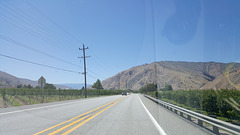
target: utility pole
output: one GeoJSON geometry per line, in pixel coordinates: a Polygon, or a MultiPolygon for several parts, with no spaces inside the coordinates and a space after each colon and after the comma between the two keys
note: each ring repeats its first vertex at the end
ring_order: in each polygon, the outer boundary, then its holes
{"type": "Polygon", "coordinates": [[[84,74],[83,72],[85,81],[85,88],[84,86],[85,92],[85,98],[87,98],[87,91],[86,86],[87,88],[87,84],[86,80],[87,82],[86,77],[86,72],[87,74],[86,69],[86,58],[89,58],[91,56],[85,56],[85,49],[89,49],[87,48],[89,47],[85,48],[84,44],[83,43],[83,48],[79,48],[79,50],[83,50],[83,57],[78,57],[80,58],[84,58],[84,74]]]}

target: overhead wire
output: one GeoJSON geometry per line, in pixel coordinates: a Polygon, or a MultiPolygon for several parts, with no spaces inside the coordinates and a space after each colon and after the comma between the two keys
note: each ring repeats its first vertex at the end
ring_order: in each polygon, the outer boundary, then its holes
{"type": "MultiPolygon", "coordinates": [[[[48,28],[47,28],[38,21],[32,17],[25,13],[21,10],[19,9],[14,5],[7,1],[4,2],[6,3],[2,3],[6,5],[2,8],[7,8],[5,9],[10,10],[12,11],[18,15],[22,17],[20,19],[24,21],[29,24],[34,25],[32,26],[37,26],[37,28],[46,34],[48,34],[48,36],[51,36],[52,33],[50,32],[48,28]]],[[[61,39],[63,38],[59,38],[57,39],[57,38],[52,36],[52,38],[56,38],[54,39],[61,40],[63,44],[63,42],[67,42],[61,39]]],[[[53,33],[57,35],[59,34],[57,33],[53,33]]],[[[9,12],[8,10],[7,12],[9,12]]]]}
{"type": "MultiPolygon", "coordinates": [[[[13,21],[7,16],[3,15],[6,19],[9,22],[15,26],[16,26],[22,30],[26,31],[34,35],[39,38],[43,39],[43,40],[47,39],[55,44],[59,44],[60,43],[55,37],[53,38],[46,37],[46,35],[40,33],[36,33],[32,28],[40,30],[46,34],[50,36],[52,36],[51,35],[47,28],[43,25],[39,24],[35,19],[30,16],[29,16],[22,11],[20,10],[10,3],[6,2],[9,4],[5,7],[5,11],[7,12],[16,18],[29,25],[34,26],[32,27],[23,27],[13,23],[15,21],[13,21]],[[21,18],[16,15],[17,14],[21,16],[21,18]],[[15,14],[9,11],[12,10],[15,14]],[[13,8],[9,7],[11,6],[15,8],[13,8]]],[[[82,43],[80,40],[73,35],[67,31],[62,27],[56,23],[40,10],[29,1],[25,0],[24,0],[25,4],[29,7],[35,10],[48,20],[50,22],[60,29],[67,35],[73,39],[82,43]]],[[[29,46],[23,44],[7,37],[3,36],[0,35],[0,39],[1,37],[2,39],[12,43],[25,48],[42,54],[47,56],[58,60],[75,66],[80,67],[72,63],[68,62],[64,60],[48,54],[44,52],[38,50],[29,46]]],[[[28,62],[44,66],[51,67],[46,65],[24,60],[21,61],[28,62]]],[[[98,76],[106,78],[90,70],[88,71],[98,76]]],[[[5,57],[11,58],[16,60],[20,60],[20,59],[5,55],[5,57]]],[[[87,75],[93,78],[97,79],[97,78],[91,75],[87,75]]],[[[54,68],[57,69],[61,69],[59,68],[54,68]]]]}
{"type": "Polygon", "coordinates": [[[41,54],[52,58],[65,63],[72,65],[76,67],[81,67],[77,65],[62,59],[49,54],[34,48],[19,42],[15,40],[14,40],[2,35],[0,35],[0,38],[6,41],[11,42],[11,43],[22,47],[27,49],[41,54]]]}
{"type": "MultiPolygon", "coordinates": [[[[11,21],[11,19],[7,16],[4,15],[0,13],[0,16],[5,17],[3,18],[11,24],[24,31],[31,34],[31,35],[41,39],[44,41],[48,40],[49,41],[53,43],[54,44],[49,44],[53,46],[54,45],[58,44],[59,45],[59,43],[56,43],[58,42],[48,37],[44,37],[46,36],[39,33],[34,32],[33,30],[28,28],[28,27],[23,26],[19,26],[19,24],[13,23],[15,21],[11,21]]],[[[63,47],[64,46],[60,45],[61,46],[63,47]]],[[[58,47],[59,47],[59,46],[55,46],[58,47]]]]}
{"type": "MultiPolygon", "coordinates": [[[[95,56],[91,50],[89,50],[93,58],[94,61],[105,70],[105,68],[103,67],[104,64],[101,64],[101,63],[104,63],[102,60],[100,64],[98,61],[94,58],[95,56]]],[[[99,61],[100,61],[100,60],[99,61]]],[[[106,65],[106,64],[105,65],[106,65]]]]}
{"type": "Polygon", "coordinates": [[[55,69],[64,71],[74,73],[76,73],[80,74],[81,73],[76,71],[60,68],[56,67],[43,64],[30,61],[22,59],[17,58],[2,54],[0,54],[0,56],[5,57],[11,59],[17,60],[23,62],[32,64],[44,67],[55,69]]]}
{"type": "Polygon", "coordinates": [[[100,77],[105,78],[107,78],[103,76],[96,73],[91,70],[88,69],[88,72],[90,72],[100,77]]]}
{"type": "Polygon", "coordinates": [[[99,79],[91,75],[87,74],[87,76],[92,77],[90,78],[99,79]]]}
{"type": "MultiPolygon", "coordinates": [[[[7,10],[5,9],[6,12],[10,14],[16,18],[18,18],[20,20],[30,25],[32,23],[28,23],[31,22],[39,28],[41,29],[44,28],[46,29],[46,27],[42,26],[43,25],[37,23],[30,19],[34,19],[28,16],[29,18],[24,17],[28,15],[22,14],[20,14],[23,13],[22,11],[18,9],[13,5],[12,5],[9,3],[8,3],[9,5],[6,5],[6,2],[4,8],[8,8],[7,10]],[[13,11],[19,15],[20,15],[20,17],[16,15],[9,11],[9,9],[13,11]],[[11,6],[15,7],[13,8],[9,6],[11,6]],[[20,12],[22,12],[20,13],[17,12],[19,11],[20,12]],[[25,21],[26,20],[27,20],[27,22],[25,21]],[[17,11],[15,10],[19,10],[17,11]],[[24,19],[25,19],[24,21],[23,19],[24,19]]],[[[79,67],[81,67],[77,65],[64,60],[51,55],[44,52],[38,50],[29,46],[23,44],[12,39],[2,36],[1,37],[1,38],[7,41],[20,46],[36,52],[43,54],[47,56],[58,60],[75,66],[79,67]]],[[[15,21],[11,21],[11,19],[7,16],[3,15],[1,16],[5,17],[7,21],[21,29],[25,31],[29,32],[38,37],[43,39],[41,34],[34,32],[33,30],[26,27],[18,27],[20,26],[13,23],[11,23],[15,21]]]]}
{"type": "MultiPolygon", "coordinates": [[[[46,53],[34,48],[21,43],[2,35],[1,34],[0,38],[6,41],[10,42],[14,44],[25,48],[39,53],[47,56],[58,60],[75,66],[77,67],[81,67],[77,65],[64,60],[54,56],[46,53]]],[[[37,33],[32,29],[28,27],[21,25],[23,26],[19,26],[19,24],[16,24],[16,22],[12,20],[12,19],[5,15],[0,13],[1,16],[11,24],[14,24],[12,25],[16,26],[22,30],[26,31],[44,40],[45,41],[44,37],[41,33],[37,33]]],[[[17,58],[16,58],[9,56],[1,54],[2,57],[4,57],[16,60],[33,64],[40,66],[46,67],[59,70],[70,72],[76,73],[80,73],[79,72],[70,70],[57,67],[47,65],[30,61],[17,58]]],[[[9,9],[7,10],[5,9],[5,11],[14,17],[23,22],[29,25],[34,26],[34,24],[36,25],[38,25],[38,29],[41,28],[39,29],[43,28],[39,25],[33,22],[34,23],[32,24],[28,22],[32,22],[28,20],[27,22],[24,20],[20,18],[15,14],[9,11],[10,7],[7,6],[4,8],[8,7],[9,9]]],[[[57,44],[60,44],[56,42],[57,41],[51,40],[53,42],[57,44]]],[[[19,15],[24,18],[25,17],[20,14],[17,15],[19,15]]],[[[15,13],[17,13],[18,12],[14,10],[15,13]]],[[[12,8],[11,10],[13,10],[12,8]]],[[[47,39],[49,39],[48,37],[47,39]]]]}
{"type": "MultiPolygon", "coordinates": [[[[22,26],[24,25],[19,26],[19,22],[18,24],[13,24],[17,22],[15,21],[14,21],[7,16],[0,14],[6,18],[7,18],[7,21],[14,25],[22,30],[32,34],[39,38],[44,40],[45,42],[46,40],[46,39],[51,42],[55,44],[59,45],[63,47],[66,47],[63,45],[67,44],[66,42],[61,39],[65,39],[63,38],[57,38],[56,36],[52,36],[52,34],[53,33],[49,32],[49,29],[40,24],[40,23],[31,17],[26,15],[24,12],[15,7],[9,3],[8,2],[9,6],[8,4],[7,6],[5,2],[5,6],[1,6],[4,7],[1,9],[5,10],[5,11],[16,19],[17,19],[21,22],[25,24],[27,24],[27,26],[22,26]],[[9,5],[13,6],[15,8],[11,8],[9,5]],[[21,14],[22,12],[23,14],[21,14]],[[37,33],[36,31],[37,29],[37,33]]],[[[69,46],[68,47],[69,49],[69,46]]]]}
{"type": "MultiPolygon", "coordinates": [[[[56,23],[50,18],[35,6],[29,1],[28,0],[24,0],[25,3],[31,8],[35,10],[41,14],[43,16],[50,22],[56,26],[60,29],[70,37],[82,43],[83,44],[80,40],[67,31],[62,27],[56,23]]],[[[103,76],[96,73],[88,69],[88,71],[96,75],[101,77],[105,78],[107,77],[103,77],[103,76]]],[[[91,76],[91,77],[96,78],[96,77],[91,76]]]]}
{"type": "Polygon", "coordinates": [[[45,14],[39,9],[35,6],[29,1],[28,0],[24,0],[25,3],[31,8],[35,10],[48,20],[50,22],[60,29],[66,34],[73,39],[81,43],[82,45],[83,43],[83,42],[70,33],[58,24],[45,14]]]}
{"type": "MultiPolygon", "coordinates": [[[[95,56],[91,50],[89,49],[91,56],[91,60],[93,60],[95,64],[100,65],[98,67],[102,69],[105,73],[109,73],[108,72],[107,68],[104,67],[105,64],[99,63],[98,60],[95,59],[95,56]]],[[[96,75],[100,77],[107,78],[107,77],[100,75],[90,70],[89,71],[96,75]]],[[[99,61],[100,61],[100,60],[99,59],[99,61]]],[[[101,60],[101,62],[102,62],[102,61],[101,60]]]]}

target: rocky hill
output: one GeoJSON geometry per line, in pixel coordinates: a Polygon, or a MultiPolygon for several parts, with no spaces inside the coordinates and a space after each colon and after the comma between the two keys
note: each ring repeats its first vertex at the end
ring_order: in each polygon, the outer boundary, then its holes
{"type": "MultiPolygon", "coordinates": [[[[204,88],[211,89],[216,88],[214,89],[227,88],[231,88],[235,87],[228,81],[224,75],[226,69],[232,65],[231,63],[227,63],[205,62],[183,62],[165,61],[161,61],[134,67],[130,69],[123,71],[112,77],[107,79],[102,82],[104,89],[128,89],[137,90],[143,86],[150,83],[157,83],[159,88],[165,87],[165,85],[172,85],[174,90],[183,89],[197,89],[204,88]],[[223,86],[223,82],[225,85],[223,86]]],[[[240,79],[239,74],[240,64],[236,63],[231,69],[229,73],[233,83],[238,84],[240,83],[240,79]],[[232,74],[236,72],[234,71],[238,71],[237,74],[232,74]]]]}

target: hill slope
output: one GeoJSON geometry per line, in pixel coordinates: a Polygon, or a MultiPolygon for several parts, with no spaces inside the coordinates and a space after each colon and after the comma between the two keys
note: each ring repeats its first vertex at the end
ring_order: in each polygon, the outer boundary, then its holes
{"type": "MultiPolygon", "coordinates": [[[[143,86],[149,83],[157,83],[159,88],[165,87],[165,85],[172,85],[173,89],[177,90],[178,89],[199,89],[203,87],[207,84],[208,88],[223,88],[221,87],[215,87],[214,81],[222,75],[223,75],[227,68],[230,64],[223,63],[209,62],[181,62],[165,61],[161,61],[134,67],[119,73],[116,75],[103,81],[102,84],[105,89],[130,89],[137,90],[143,86]]],[[[231,70],[240,69],[240,63],[236,63],[231,70]]],[[[229,89],[231,84],[225,87],[229,89]]],[[[235,79],[235,83],[240,81],[235,79]]]]}
{"type": "MultiPolygon", "coordinates": [[[[20,84],[25,85],[23,84],[27,85],[29,84],[34,87],[38,86],[38,82],[37,81],[33,81],[28,79],[18,78],[14,76],[4,72],[0,71],[0,88],[13,88],[20,84]]],[[[64,89],[68,89],[71,87],[66,87],[68,86],[54,84],[55,87],[58,88],[64,89]]]]}
{"type": "Polygon", "coordinates": [[[8,88],[13,87],[20,84],[20,80],[16,77],[1,71],[0,72],[0,88],[8,88]]]}
{"type": "Polygon", "coordinates": [[[230,72],[229,73],[229,74],[226,73],[219,76],[211,82],[208,83],[201,88],[202,89],[237,89],[235,88],[240,89],[240,70],[234,70],[230,72]]]}

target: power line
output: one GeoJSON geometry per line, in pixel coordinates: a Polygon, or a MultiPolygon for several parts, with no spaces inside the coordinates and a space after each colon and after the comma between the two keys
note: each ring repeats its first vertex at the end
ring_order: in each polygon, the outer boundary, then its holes
{"type": "Polygon", "coordinates": [[[100,77],[107,78],[94,72],[88,69],[88,71],[100,77]]]}
{"type": "Polygon", "coordinates": [[[30,16],[25,13],[9,2],[6,1],[4,4],[6,5],[2,7],[4,8],[3,9],[11,15],[15,17],[17,19],[21,21],[26,24],[28,24],[28,26],[34,26],[32,27],[38,30],[38,31],[42,31],[44,36],[46,35],[46,37],[52,37],[49,39],[53,40],[54,38],[55,42],[57,42],[63,44],[68,44],[70,43],[65,40],[62,40],[66,38],[64,38],[60,35],[58,33],[54,33],[54,35],[55,35],[61,36],[60,38],[56,37],[57,36],[52,36],[52,34],[47,27],[46,27],[40,23],[34,18],[30,16]],[[9,11],[11,10],[12,12],[9,11]]]}
{"type": "MultiPolygon", "coordinates": [[[[53,43],[54,44],[50,44],[52,45],[57,44],[54,46],[58,45],[62,46],[64,46],[60,44],[56,41],[49,37],[44,35],[45,34],[39,33],[33,32],[35,31],[25,26],[21,26],[18,24],[16,24],[16,22],[10,20],[12,19],[9,19],[9,17],[0,13],[1,16],[7,21],[11,24],[24,31],[31,34],[31,35],[41,39],[44,41],[48,40],[49,41],[53,43]]],[[[58,47],[60,46],[56,46],[58,47]]]]}
{"type": "MultiPolygon", "coordinates": [[[[51,33],[49,32],[50,34],[44,34],[46,33],[43,29],[42,29],[38,27],[40,26],[36,27],[37,22],[36,24],[35,21],[32,25],[31,22],[34,22],[30,19],[28,19],[28,18],[24,20],[23,18],[26,18],[25,16],[20,14],[22,16],[20,17],[5,9],[5,11],[17,19],[21,22],[25,24],[28,24],[26,25],[20,25],[20,23],[18,23],[8,16],[4,15],[5,14],[0,13],[1,16],[11,24],[24,31],[31,34],[32,35],[41,39],[45,41],[47,41],[45,40],[52,42],[50,43],[54,43],[50,45],[54,45],[58,47],[60,46],[65,47],[67,47],[62,44],[62,43],[64,43],[59,40],[60,39],[56,39],[56,37],[52,36],[51,33]],[[45,33],[39,33],[39,31],[41,32],[41,31],[45,32],[45,33]],[[36,31],[37,29],[37,33],[36,31]]],[[[66,39],[64,38],[59,38],[62,39],[66,39]]],[[[3,9],[5,8],[7,7],[3,7],[3,9]]],[[[72,47],[71,45],[70,47],[72,47]]],[[[69,46],[68,47],[69,49],[69,46]]]]}
{"type": "MultiPolygon", "coordinates": [[[[103,63],[105,62],[101,60],[99,56],[98,58],[90,49],[89,51],[91,55],[91,58],[95,63],[99,65],[99,67],[100,67],[105,71],[107,71],[106,65],[107,65],[109,64],[103,63]]],[[[108,67],[109,67],[110,66],[108,66],[108,67]]]]}
{"type": "Polygon", "coordinates": [[[88,74],[86,75],[95,79],[99,79],[95,77],[88,74]]]}
{"type": "Polygon", "coordinates": [[[17,60],[19,61],[28,63],[40,66],[50,68],[64,71],[73,73],[77,73],[80,74],[80,72],[70,70],[56,67],[51,66],[38,63],[29,61],[27,60],[25,60],[17,58],[2,54],[0,54],[0,56],[12,59],[17,60]]]}
{"type": "MultiPolygon", "coordinates": [[[[92,62],[95,62],[93,63],[98,65],[98,69],[100,69],[106,73],[108,73],[108,71],[106,67],[106,65],[103,61],[99,59],[99,56],[98,58],[97,56],[98,60],[94,59],[96,58],[96,56],[91,50],[89,50],[91,55],[91,58],[92,62]]],[[[104,78],[108,78],[104,76],[92,71],[88,69],[89,71],[98,76],[104,78]]]]}
{"type": "Polygon", "coordinates": [[[67,63],[74,66],[79,67],[81,67],[77,65],[72,63],[59,58],[51,55],[49,54],[34,48],[26,45],[17,41],[14,40],[2,35],[0,35],[0,38],[6,41],[10,42],[14,44],[22,47],[35,52],[39,53],[44,55],[55,59],[61,61],[65,63],[67,63]]]}
{"type": "Polygon", "coordinates": [[[49,17],[40,10],[29,1],[28,0],[24,0],[25,3],[31,8],[35,10],[41,14],[43,16],[50,22],[56,26],[60,29],[70,37],[83,44],[83,42],[81,41],[73,35],[67,31],[62,27],[55,22],[49,17]]]}
{"type": "Polygon", "coordinates": [[[93,54],[94,53],[90,50],[89,50],[92,56],[93,55],[94,57],[92,59],[100,66],[104,69],[106,69],[102,66],[107,64],[101,64],[104,62],[102,60],[98,60],[102,63],[100,63],[94,58],[95,56],[95,54],[93,54]]]}

